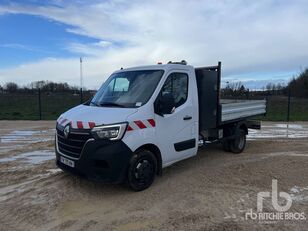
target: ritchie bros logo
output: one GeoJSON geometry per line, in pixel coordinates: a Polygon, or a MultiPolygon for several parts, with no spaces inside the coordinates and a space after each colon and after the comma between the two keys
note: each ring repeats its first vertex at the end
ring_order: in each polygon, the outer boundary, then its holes
{"type": "Polygon", "coordinates": [[[266,192],[259,192],[257,195],[257,212],[253,212],[252,209],[248,212],[246,212],[245,217],[246,220],[250,219],[253,220],[258,220],[261,222],[276,222],[280,220],[298,220],[298,221],[302,220],[306,220],[306,217],[304,212],[298,213],[300,212],[288,212],[292,205],[292,200],[291,195],[285,192],[279,192],[279,196],[278,198],[278,184],[276,179],[272,179],[272,192],[264,191],[266,192]],[[266,198],[270,198],[272,203],[272,205],[275,210],[275,212],[263,212],[263,203],[266,198]],[[279,201],[279,197],[285,200],[285,204],[283,205],[279,204],[278,201],[279,201]]]}

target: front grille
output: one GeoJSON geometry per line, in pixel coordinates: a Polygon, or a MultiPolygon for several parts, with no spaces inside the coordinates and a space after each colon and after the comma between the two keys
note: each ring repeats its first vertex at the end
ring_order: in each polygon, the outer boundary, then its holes
{"type": "Polygon", "coordinates": [[[65,138],[63,130],[64,130],[64,127],[58,126],[57,127],[57,146],[59,151],[63,154],[72,158],[77,159],[80,157],[82,150],[87,140],[91,138],[91,136],[90,131],[85,129],[81,130],[71,129],[71,130],[67,138],[65,138]]]}

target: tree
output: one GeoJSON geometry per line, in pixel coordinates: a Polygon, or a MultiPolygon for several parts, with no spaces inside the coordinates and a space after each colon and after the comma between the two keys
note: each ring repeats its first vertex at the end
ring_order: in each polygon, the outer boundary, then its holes
{"type": "Polygon", "coordinates": [[[33,89],[37,89],[39,88],[43,91],[48,92],[66,92],[78,89],[78,88],[71,86],[67,83],[57,83],[50,81],[38,81],[30,83],[30,87],[33,89]]]}
{"type": "Polygon", "coordinates": [[[15,83],[13,82],[9,82],[5,84],[5,88],[9,93],[13,93],[17,91],[18,89],[18,85],[15,83]]]}
{"type": "Polygon", "coordinates": [[[266,86],[266,90],[269,91],[271,91],[273,87],[273,84],[272,83],[268,83],[266,86]]]}
{"type": "Polygon", "coordinates": [[[290,81],[288,86],[290,87],[291,92],[292,96],[299,97],[308,97],[308,68],[305,69],[305,70],[300,73],[297,77],[295,77],[290,81]]]}

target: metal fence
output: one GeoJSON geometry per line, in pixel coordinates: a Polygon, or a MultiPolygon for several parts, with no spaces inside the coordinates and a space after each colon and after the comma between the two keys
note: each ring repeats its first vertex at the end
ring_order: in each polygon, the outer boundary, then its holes
{"type": "MultiPolygon", "coordinates": [[[[95,91],[75,91],[55,92],[36,90],[29,91],[19,91],[14,93],[4,92],[0,92],[0,120],[54,120],[65,111],[90,99],[95,93],[95,91]]],[[[283,94],[255,92],[251,92],[243,94],[225,94],[222,92],[221,97],[231,99],[267,99],[267,115],[264,117],[260,117],[261,120],[280,121],[308,121],[308,98],[299,98],[293,97],[291,92],[289,97],[283,94]]]]}
{"type": "Polygon", "coordinates": [[[95,92],[91,91],[78,91],[56,92],[41,91],[40,89],[34,91],[20,92],[9,93],[7,92],[0,93],[0,119],[15,120],[19,120],[23,119],[28,120],[53,120],[57,118],[60,114],[69,109],[80,104],[85,102],[91,98],[95,92]]]}
{"type": "Polygon", "coordinates": [[[291,91],[287,89],[286,92],[280,91],[253,91],[240,93],[238,92],[226,92],[222,91],[221,97],[226,99],[247,100],[253,100],[266,99],[267,103],[267,113],[265,117],[259,118],[263,120],[274,121],[308,121],[308,98],[299,98],[294,96],[291,91]]]}

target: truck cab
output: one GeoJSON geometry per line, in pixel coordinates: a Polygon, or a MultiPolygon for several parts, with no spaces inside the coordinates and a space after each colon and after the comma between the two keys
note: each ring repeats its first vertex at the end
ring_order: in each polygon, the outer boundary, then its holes
{"type": "MultiPolygon", "coordinates": [[[[95,181],[116,183],[127,182],[132,189],[137,191],[145,189],[151,185],[156,175],[162,173],[162,169],[174,163],[197,154],[198,146],[217,141],[223,142],[225,150],[230,150],[235,140],[239,137],[238,132],[240,125],[246,136],[248,125],[242,121],[247,117],[245,113],[228,124],[221,120],[223,113],[222,108],[219,102],[220,66],[197,69],[183,62],[175,63],[171,63],[122,69],[114,72],[103,84],[91,100],[64,113],[58,118],[56,128],[56,163],[62,169],[95,181]]],[[[240,152],[244,149],[245,143],[241,143],[240,152]]],[[[252,115],[264,113],[263,109],[252,115]]]]}

